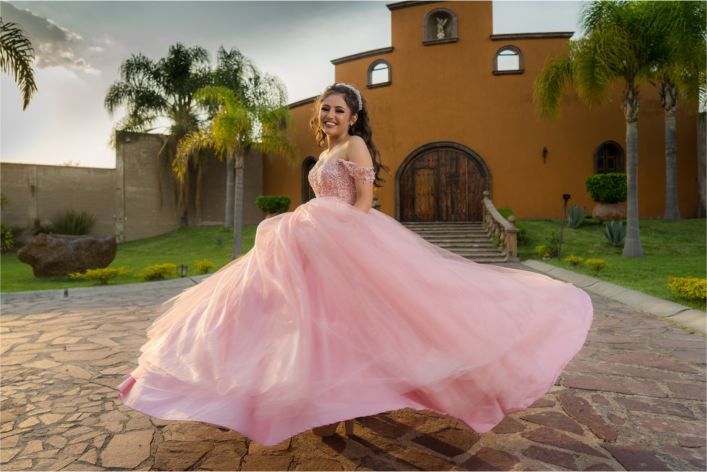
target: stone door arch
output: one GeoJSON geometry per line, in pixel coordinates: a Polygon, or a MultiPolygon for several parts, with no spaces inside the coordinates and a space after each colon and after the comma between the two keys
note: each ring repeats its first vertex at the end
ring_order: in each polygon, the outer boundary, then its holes
{"type": "Polygon", "coordinates": [[[407,156],[396,173],[396,217],[401,221],[481,221],[483,216],[482,208],[483,190],[491,190],[491,178],[490,173],[484,161],[477,153],[463,145],[452,142],[435,142],[420,147],[407,156]]]}

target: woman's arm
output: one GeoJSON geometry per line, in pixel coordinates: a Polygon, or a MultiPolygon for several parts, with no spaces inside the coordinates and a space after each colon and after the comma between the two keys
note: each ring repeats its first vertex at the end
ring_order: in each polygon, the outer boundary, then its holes
{"type": "MultiPolygon", "coordinates": [[[[367,168],[373,167],[372,158],[364,140],[358,136],[352,136],[349,141],[348,145],[347,154],[348,160],[360,167],[367,168]]],[[[356,200],[353,206],[366,213],[372,208],[373,193],[373,183],[369,181],[355,178],[356,200]]]]}

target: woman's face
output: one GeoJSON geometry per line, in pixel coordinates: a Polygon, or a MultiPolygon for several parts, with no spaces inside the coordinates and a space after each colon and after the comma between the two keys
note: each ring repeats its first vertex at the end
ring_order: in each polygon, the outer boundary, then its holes
{"type": "Polygon", "coordinates": [[[319,124],[324,133],[328,136],[337,136],[348,132],[349,125],[357,119],[351,116],[351,111],[349,107],[345,102],[343,94],[339,93],[332,93],[324,98],[320,105],[319,116],[319,124]]]}

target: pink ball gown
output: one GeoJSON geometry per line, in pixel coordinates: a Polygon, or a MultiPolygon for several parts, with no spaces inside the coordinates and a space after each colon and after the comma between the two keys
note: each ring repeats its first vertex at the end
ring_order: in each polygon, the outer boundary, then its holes
{"type": "Polygon", "coordinates": [[[161,419],[202,421],[231,428],[262,444],[273,445],[304,430],[338,421],[407,407],[430,410],[459,419],[478,432],[487,432],[509,413],[527,407],[550,389],[566,364],[583,346],[594,315],[590,296],[574,286],[537,273],[476,263],[432,245],[387,215],[372,208],[367,214],[355,207],[355,179],[373,181],[373,170],[342,160],[323,159],[314,166],[308,177],[317,197],[287,213],[268,218],[259,224],[253,249],[193,287],[182,292],[148,330],[137,368],[117,387],[125,405],[161,419]]]}

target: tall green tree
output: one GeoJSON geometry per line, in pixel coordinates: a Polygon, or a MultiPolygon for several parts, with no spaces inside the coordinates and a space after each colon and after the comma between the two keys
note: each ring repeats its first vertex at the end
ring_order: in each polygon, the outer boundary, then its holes
{"type": "MultiPolygon", "coordinates": [[[[134,54],[122,63],[120,69],[120,79],[109,87],[104,103],[105,107],[111,115],[121,106],[127,107],[127,115],[117,124],[116,129],[137,132],[150,132],[166,126],[168,132],[156,158],[168,160],[173,168],[177,153],[177,144],[186,135],[199,129],[200,119],[200,105],[194,98],[194,92],[210,83],[211,77],[210,63],[208,52],[202,47],[187,47],[180,43],[170,46],[166,57],[155,61],[141,54],[134,54]]],[[[190,186],[189,171],[185,176],[179,179],[176,186],[177,208],[181,212],[182,224],[188,224],[188,213],[190,186]]],[[[158,171],[158,179],[161,199],[161,177],[158,171]]]]}
{"type": "Polygon", "coordinates": [[[545,64],[534,84],[534,99],[542,114],[549,117],[557,117],[559,113],[559,103],[563,93],[568,87],[573,87],[582,101],[590,106],[608,101],[612,83],[620,79],[624,85],[622,105],[626,128],[627,161],[626,165],[627,183],[627,231],[623,252],[625,257],[642,257],[643,253],[640,238],[638,203],[638,144],[639,84],[653,77],[656,61],[655,36],[654,16],[649,14],[635,2],[623,1],[602,1],[589,4],[583,10],[582,23],[586,36],[570,43],[569,54],[554,57],[545,64]]]}
{"type": "Polygon", "coordinates": [[[228,164],[234,162],[235,184],[233,188],[233,229],[234,233],[232,253],[232,259],[237,258],[242,252],[244,185],[245,156],[252,150],[291,157],[295,154],[293,147],[289,144],[286,133],[292,119],[286,104],[286,96],[284,88],[276,78],[265,75],[247,77],[245,95],[249,103],[244,103],[231,88],[220,86],[209,86],[198,91],[196,97],[206,106],[218,104],[218,110],[214,116],[208,131],[199,130],[185,137],[180,143],[175,168],[176,174],[183,174],[190,159],[204,150],[213,149],[228,164]]]}
{"type": "Polygon", "coordinates": [[[652,44],[656,49],[655,77],[665,115],[665,141],[666,187],[664,221],[676,221],[680,219],[677,185],[677,163],[678,153],[677,146],[676,113],[680,97],[696,104],[705,92],[706,45],[707,24],[706,3],[702,1],[667,1],[663,2],[641,1],[639,6],[647,11],[643,15],[653,17],[649,23],[655,27],[656,41],[652,44]]]}
{"type": "Polygon", "coordinates": [[[0,70],[5,73],[13,77],[19,88],[22,96],[23,104],[23,111],[27,108],[32,97],[37,90],[33,69],[34,51],[30,41],[25,35],[22,29],[18,24],[10,22],[4,22],[0,17],[0,70]]]}

